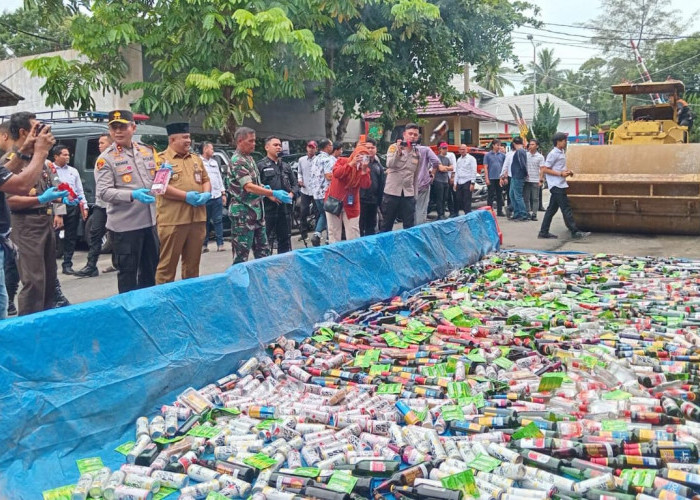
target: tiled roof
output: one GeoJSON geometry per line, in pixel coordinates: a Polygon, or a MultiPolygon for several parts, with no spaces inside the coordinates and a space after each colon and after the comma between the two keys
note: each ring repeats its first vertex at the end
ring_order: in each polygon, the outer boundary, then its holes
{"type": "MultiPolygon", "coordinates": [[[[439,97],[428,97],[426,106],[422,106],[417,109],[417,115],[420,117],[447,116],[463,115],[472,116],[482,121],[494,121],[498,120],[495,116],[465,101],[456,102],[451,106],[447,106],[441,102],[439,97]]],[[[381,116],[382,112],[367,113],[363,116],[365,120],[374,120],[381,116]]]]}

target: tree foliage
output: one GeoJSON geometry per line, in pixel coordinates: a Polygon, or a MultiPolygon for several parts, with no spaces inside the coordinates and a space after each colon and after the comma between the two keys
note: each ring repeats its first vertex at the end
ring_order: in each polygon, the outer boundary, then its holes
{"type": "Polygon", "coordinates": [[[560,85],[561,76],[563,72],[559,67],[561,63],[561,59],[555,56],[553,49],[544,48],[539,53],[535,64],[530,63],[529,67],[534,70],[536,78],[537,92],[548,92],[552,89],[560,85]]]}
{"type": "Polygon", "coordinates": [[[652,57],[658,42],[681,33],[684,27],[681,21],[684,17],[680,11],[671,7],[671,3],[665,0],[602,0],[601,5],[602,13],[583,25],[597,32],[591,41],[601,48],[604,54],[611,54],[630,59],[631,55],[630,38],[646,57],[652,57]]]}
{"type": "Polygon", "coordinates": [[[534,21],[526,15],[533,7],[525,2],[460,0],[381,0],[366,3],[362,0],[350,0],[351,5],[342,21],[335,19],[312,27],[324,52],[324,57],[336,76],[326,80],[319,90],[319,107],[326,110],[326,135],[341,140],[348,120],[368,112],[380,111],[385,128],[391,127],[398,118],[415,118],[416,107],[424,103],[427,97],[438,95],[449,105],[462,96],[450,83],[452,76],[460,72],[464,63],[475,65],[490,64],[493,59],[503,60],[514,59],[510,32],[517,26],[534,21]],[[332,131],[332,124],[337,121],[338,127],[332,131]]]}
{"type": "Polygon", "coordinates": [[[532,132],[539,141],[542,149],[545,154],[552,149],[552,138],[557,131],[560,118],[560,112],[548,98],[543,102],[537,100],[538,107],[536,116],[532,124],[532,132]]]}
{"type": "Polygon", "coordinates": [[[51,57],[40,58],[27,65],[34,75],[47,77],[47,81],[42,90],[47,96],[47,102],[76,103],[80,109],[89,109],[93,104],[90,99],[76,98],[77,89],[142,90],[142,95],[134,104],[135,110],[165,116],[177,113],[190,114],[202,112],[206,118],[204,125],[230,133],[247,117],[259,118],[255,109],[256,99],[268,100],[286,97],[304,97],[305,81],[323,78],[330,75],[311,31],[295,27],[284,10],[275,3],[262,1],[250,4],[233,0],[173,0],[158,3],[94,0],[88,4],[90,15],[78,15],[70,28],[74,45],[88,60],[66,61],[67,67],[51,57]],[[125,50],[139,50],[152,69],[143,82],[123,83],[127,69],[122,55],[125,50]],[[68,82],[58,80],[59,72],[68,69],[68,82]]]}
{"type": "Polygon", "coordinates": [[[503,66],[497,61],[494,65],[488,64],[483,64],[479,66],[476,72],[476,76],[475,81],[487,90],[499,96],[503,96],[505,87],[514,87],[513,83],[506,76],[513,71],[503,66]]]}
{"type": "Polygon", "coordinates": [[[429,96],[440,95],[448,105],[463,96],[449,84],[452,77],[466,62],[478,69],[496,60],[517,62],[510,34],[516,27],[537,22],[530,16],[538,10],[522,0],[306,0],[295,2],[228,0],[177,0],[126,2],[103,0],[25,0],[35,6],[63,9],[75,16],[70,30],[74,45],[87,59],[63,62],[44,57],[28,65],[34,75],[48,78],[42,90],[50,103],[61,103],[82,109],[93,107],[89,90],[140,90],[144,93],[135,103],[136,110],[159,115],[204,113],[206,125],[230,132],[246,118],[258,118],[257,103],[282,98],[304,98],[309,88],[317,87],[318,107],[326,110],[326,132],[330,138],[342,139],[349,119],[373,111],[382,111],[385,124],[415,116],[415,111],[429,96]],[[143,82],[122,83],[128,69],[124,63],[124,50],[140,50],[150,70],[143,82]],[[59,80],[58,71],[68,73],[59,80]]]}
{"type": "Polygon", "coordinates": [[[69,16],[56,16],[51,25],[44,21],[37,9],[27,9],[21,8],[11,12],[3,12],[0,16],[0,59],[7,59],[13,57],[21,57],[70,48],[70,37],[68,32],[69,16]]]}

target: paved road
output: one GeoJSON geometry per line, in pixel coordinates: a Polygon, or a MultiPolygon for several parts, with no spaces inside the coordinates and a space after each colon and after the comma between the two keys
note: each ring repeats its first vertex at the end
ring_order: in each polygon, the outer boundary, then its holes
{"type": "MultiPolygon", "coordinates": [[[[561,215],[556,214],[551,231],[559,236],[558,240],[537,240],[540,222],[513,223],[504,218],[498,218],[504,237],[503,249],[528,249],[554,251],[579,251],[591,253],[605,253],[644,256],[673,256],[691,258],[700,258],[700,237],[688,236],[667,236],[604,234],[594,234],[584,241],[571,240],[563,223],[561,215]]],[[[107,297],[117,293],[116,273],[102,273],[97,278],[81,278],[59,275],[65,295],[74,303],[107,297]]],[[[230,266],[232,259],[230,242],[226,241],[224,252],[210,252],[202,255],[201,271],[202,275],[222,272],[230,266]]],[[[86,260],[86,252],[77,251],[74,260],[74,269],[82,268],[86,260]]],[[[107,267],[111,261],[108,255],[102,255],[97,266],[102,270],[107,267]]],[[[293,248],[300,248],[304,246],[297,236],[293,236],[293,248]]],[[[540,221],[543,213],[539,213],[540,221]]]]}

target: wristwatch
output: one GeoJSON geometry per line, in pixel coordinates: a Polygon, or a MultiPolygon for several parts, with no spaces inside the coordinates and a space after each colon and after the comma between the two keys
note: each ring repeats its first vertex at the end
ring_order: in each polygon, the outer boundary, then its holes
{"type": "Polygon", "coordinates": [[[21,153],[18,153],[18,156],[21,160],[26,161],[31,161],[32,157],[33,156],[21,153]]]}

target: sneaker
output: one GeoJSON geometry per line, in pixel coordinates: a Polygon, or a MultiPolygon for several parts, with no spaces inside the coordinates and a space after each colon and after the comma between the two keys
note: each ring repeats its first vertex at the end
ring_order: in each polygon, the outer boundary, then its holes
{"type": "Polygon", "coordinates": [[[536,213],[532,213],[534,214],[531,214],[530,219],[532,221],[537,221],[538,219],[536,213]]]}
{"type": "Polygon", "coordinates": [[[539,233],[538,236],[539,239],[558,239],[558,236],[551,233],[539,233]]]}
{"type": "Polygon", "coordinates": [[[497,216],[501,217],[505,217],[506,215],[502,212],[497,212],[497,216]]]}
{"type": "Polygon", "coordinates": [[[314,234],[311,238],[312,245],[315,247],[319,247],[321,243],[321,238],[319,234],[318,233],[314,233],[314,234]]]}
{"type": "Polygon", "coordinates": [[[583,239],[591,235],[591,233],[590,232],[578,231],[577,232],[572,234],[572,238],[575,239],[580,240],[578,239],[583,239]]]}
{"type": "Polygon", "coordinates": [[[223,245],[219,245],[218,244],[216,252],[217,250],[217,252],[221,252],[225,251],[225,250],[223,245]]]}
{"type": "Polygon", "coordinates": [[[18,312],[14,303],[12,302],[11,301],[8,305],[7,312],[7,316],[14,316],[18,314],[18,312]]]}
{"type": "Polygon", "coordinates": [[[202,253],[208,253],[209,251],[209,250],[207,246],[204,246],[202,249],[202,253]]]}

